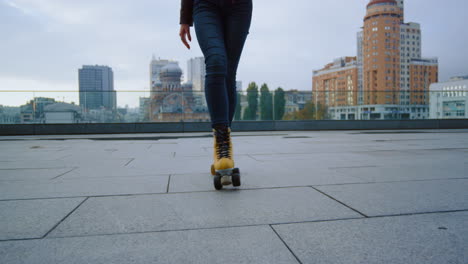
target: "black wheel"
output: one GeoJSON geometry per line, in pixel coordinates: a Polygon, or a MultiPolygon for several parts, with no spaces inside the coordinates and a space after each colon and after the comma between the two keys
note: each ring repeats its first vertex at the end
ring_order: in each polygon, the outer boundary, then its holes
{"type": "Polygon", "coordinates": [[[239,168],[234,168],[232,172],[234,173],[232,174],[240,174],[240,172],[239,168]]]}
{"type": "Polygon", "coordinates": [[[235,187],[237,187],[241,185],[240,175],[238,171],[239,171],[237,168],[237,173],[233,173],[232,176],[232,185],[235,187]]]}
{"type": "Polygon", "coordinates": [[[221,176],[218,172],[214,177],[213,180],[215,189],[217,190],[221,190],[223,187],[223,185],[221,183],[221,176]]]}

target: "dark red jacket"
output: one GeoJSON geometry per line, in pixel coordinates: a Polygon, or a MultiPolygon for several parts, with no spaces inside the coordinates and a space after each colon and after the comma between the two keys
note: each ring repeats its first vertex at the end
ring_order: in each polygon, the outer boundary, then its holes
{"type": "Polygon", "coordinates": [[[180,22],[180,24],[189,24],[191,27],[193,24],[193,0],[181,0],[180,22]]]}

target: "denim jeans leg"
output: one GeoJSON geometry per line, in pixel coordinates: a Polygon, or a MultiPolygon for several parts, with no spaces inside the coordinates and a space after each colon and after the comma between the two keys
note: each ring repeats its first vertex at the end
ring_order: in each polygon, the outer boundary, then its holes
{"type": "Polygon", "coordinates": [[[194,7],[194,21],[195,29],[198,41],[205,58],[206,69],[205,86],[205,95],[211,119],[212,126],[219,124],[229,125],[229,104],[226,86],[227,66],[227,58],[224,40],[224,32],[222,14],[219,5],[208,1],[198,1],[194,7]]]}
{"type": "Polygon", "coordinates": [[[227,61],[228,61],[226,83],[229,105],[229,125],[231,125],[236,109],[237,100],[236,83],[236,78],[237,70],[240,59],[245,42],[250,29],[252,13],[252,0],[238,0],[229,7],[224,18],[224,26],[227,61]]]}

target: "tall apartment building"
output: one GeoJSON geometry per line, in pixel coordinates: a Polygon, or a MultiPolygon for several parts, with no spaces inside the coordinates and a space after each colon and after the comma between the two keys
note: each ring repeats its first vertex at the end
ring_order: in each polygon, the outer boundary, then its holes
{"type": "MultiPolygon", "coordinates": [[[[368,3],[362,31],[357,33],[357,93],[357,107],[351,108],[356,114],[358,119],[424,119],[429,117],[429,97],[428,93],[430,84],[438,81],[438,63],[437,58],[422,58],[421,32],[420,25],[416,23],[404,23],[404,0],[372,0],[368,3]]],[[[349,112],[351,104],[344,107],[347,109],[339,109],[334,105],[329,105],[331,112],[349,112]]],[[[343,119],[342,113],[339,119],[343,119]]]]}
{"type": "Polygon", "coordinates": [[[191,58],[187,63],[187,82],[192,84],[193,90],[195,92],[202,92],[204,91],[205,79],[206,72],[205,67],[205,61],[204,57],[198,57],[194,58],[191,58]]]}
{"type": "Polygon", "coordinates": [[[400,88],[400,26],[403,22],[403,14],[401,9],[399,9],[395,0],[373,0],[367,6],[367,11],[364,19],[362,52],[363,58],[363,76],[364,104],[369,105],[394,104],[398,104],[398,92],[400,88]]]}
{"type": "Polygon", "coordinates": [[[105,66],[90,66],[84,65],[79,71],[79,82],[80,106],[85,109],[99,109],[103,107],[107,110],[116,111],[116,93],[114,89],[114,81],[112,68],[105,66]]]}

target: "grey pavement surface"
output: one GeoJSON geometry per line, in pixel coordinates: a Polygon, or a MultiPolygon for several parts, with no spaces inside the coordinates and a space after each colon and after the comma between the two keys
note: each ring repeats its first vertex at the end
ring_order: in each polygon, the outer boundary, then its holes
{"type": "Polygon", "coordinates": [[[215,191],[209,171],[212,157],[212,139],[209,133],[91,135],[0,136],[0,263],[335,263],[468,263],[468,130],[456,130],[317,131],[285,132],[233,132],[235,161],[242,173],[242,187],[215,191]]]}

